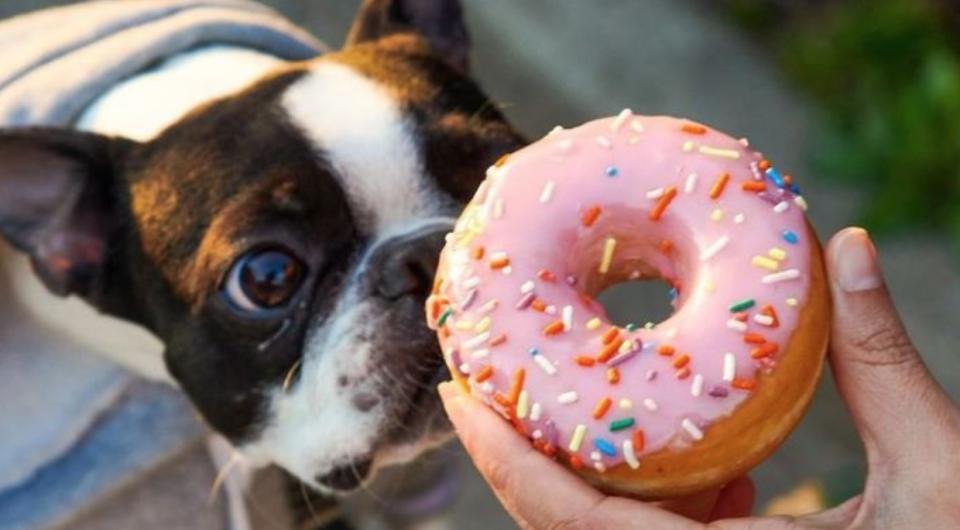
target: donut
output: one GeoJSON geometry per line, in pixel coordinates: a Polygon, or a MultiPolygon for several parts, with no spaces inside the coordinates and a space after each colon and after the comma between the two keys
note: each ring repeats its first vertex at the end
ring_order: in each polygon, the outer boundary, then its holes
{"type": "Polygon", "coordinates": [[[593,121],[572,129],[557,128],[544,138],[496,162],[448,236],[426,309],[428,324],[437,331],[446,364],[465,390],[497,411],[538,448],[603,491],[646,499],[674,498],[717,487],[749,471],[778,447],[803,416],[819,379],[827,343],[831,309],[820,245],[804,213],[808,206],[797,184],[749,146],[749,142],[682,118],[638,116],[626,110],[617,116],[593,121]],[[612,325],[595,296],[610,285],[634,279],[659,279],[671,285],[673,314],[660,323],[612,325]]]}

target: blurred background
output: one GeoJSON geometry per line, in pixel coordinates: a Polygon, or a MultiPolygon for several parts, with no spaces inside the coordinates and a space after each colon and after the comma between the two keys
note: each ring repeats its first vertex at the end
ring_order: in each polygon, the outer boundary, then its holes
{"type": "MultiPolygon", "coordinates": [[[[627,107],[644,114],[673,114],[705,122],[736,136],[745,136],[779,166],[799,179],[811,204],[810,216],[823,239],[847,224],[863,224],[874,233],[888,280],[909,331],[935,374],[955,399],[960,397],[960,321],[960,30],[960,3],[955,0],[601,0],[464,0],[474,40],[474,74],[519,128],[535,139],[557,124],[568,126],[627,107]]],[[[818,498],[833,504],[857,492],[862,478],[861,447],[828,375],[807,418],[785,446],[755,472],[760,508],[792,491],[795,503],[818,498]]],[[[342,41],[357,5],[357,0],[267,0],[273,6],[335,47],[342,41]]],[[[461,493],[454,507],[457,530],[515,528],[464,460],[461,493]]],[[[3,17],[49,5],[72,3],[37,0],[2,0],[0,13],[3,17]]],[[[658,311],[662,301],[620,297],[609,303],[640,313],[658,311]]],[[[150,495],[122,501],[129,511],[139,503],[150,503],[150,495]]],[[[433,458],[462,458],[454,447],[433,458]]],[[[178,489],[178,480],[169,480],[166,487],[178,489]]],[[[182,498],[182,509],[197,503],[182,498]]]]}

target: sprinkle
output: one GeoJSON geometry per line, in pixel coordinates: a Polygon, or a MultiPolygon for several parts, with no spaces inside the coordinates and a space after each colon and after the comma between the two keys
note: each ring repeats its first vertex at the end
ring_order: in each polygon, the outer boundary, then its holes
{"type": "Polygon", "coordinates": [[[774,320],[772,316],[768,315],[759,314],[755,314],[753,319],[758,324],[769,327],[774,325],[774,320]]]}
{"type": "Polygon", "coordinates": [[[673,243],[667,239],[662,239],[658,246],[658,250],[661,254],[668,255],[673,248],[673,243]]]}
{"type": "Polygon", "coordinates": [[[707,261],[709,260],[723,249],[727,245],[729,241],[729,237],[725,235],[719,238],[702,252],[700,257],[701,261],[707,261]]]}
{"type": "Polygon", "coordinates": [[[631,121],[630,128],[635,132],[641,133],[644,132],[644,127],[642,123],[639,118],[635,118],[635,119],[631,121]]]}
{"type": "Polygon", "coordinates": [[[708,395],[711,397],[720,398],[727,397],[729,393],[725,387],[719,385],[715,385],[709,390],[708,395]]]}
{"type": "Polygon", "coordinates": [[[755,305],[755,300],[751,298],[747,298],[733,303],[728,307],[729,311],[733,313],[743,311],[752,307],[755,305]]]}
{"type": "Polygon", "coordinates": [[[724,172],[716,179],[711,188],[709,193],[709,197],[714,200],[718,199],[722,194],[724,190],[726,185],[730,178],[730,174],[728,172],[724,172]]]}
{"type": "Polygon", "coordinates": [[[784,212],[789,208],[789,204],[785,201],[780,201],[774,206],[773,210],[774,212],[779,214],[784,212]]]}
{"type": "Polygon", "coordinates": [[[546,182],[539,198],[539,203],[547,203],[551,199],[555,186],[555,182],[551,180],[551,181],[546,182]]]}
{"type": "Polygon", "coordinates": [[[472,328],[474,324],[472,321],[465,320],[461,320],[456,322],[455,327],[456,329],[463,330],[468,330],[472,328]]]}
{"type": "Polygon", "coordinates": [[[476,349],[471,354],[471,358],[475,360],[480,360],[488,357],[490,352],[489,349],[476,349]]]}
{"type": "Polygon", "coordinates": [[[477,383],[481,383],[491,378],[494,372],[494,369],[492,365],[485,366],[474,376],[477,383]]]}
{"type": "Polygon", "coordinates": [[[777,343],[769,342],[765,342],[765,343],[751,351],[751,357],[754,359],[761,359],[770,356],[778,351],[778,347],[777,343]]]}
{"type": "Polygon", "coordinates": [[[534,299],[531,303],[531,307],[536,311],[541,312],[545,312],[547,306],[542,301],[538,299],[534,299]]]}
{"type": "Polygon", "coordinates": [[[508,401],[512,404],[517,404],[525,381],[525,371],[523,368],[519,368],[514,372],[511,384],[508,394],[508,401]]]}
{"type": "Polygon", "coordinates": [[[608,383],[614,385],[619,383],[620,379],[620,372],[616,367],[612,367],[607,369],[607,377],[608,383]]]}
{"type": "Polygon", "coordinates": [[[695,145],[696,144],[692,141],[685,141],[682,146],[682,150],[685,152],[690,152],[694,149],[695,145]]]}
{"type": "Polygon", "coordinates": [[[684,418],[681,423],[683,430],[695,440],[698,441],[703,438],[703,433],[699,427],[695,424],[688,418],[684,418]]]}
{"type": "Polygon", "coordinates": [[[766,275],[760,281],[765,284],[771,284],[796,279],[800,277],[800,271],[797,269],[789,269],[777,273],[766,275]]]}
{"type": "Polygon", "coordinates": [[[726,324],[729,329],[742,333],[747,330],[747,324],[743,322],[739,321],[735,319],[729,319],[726,324]]]}
{"type": "Polygon", "coordinates": [[[686,354],[682,354],[675,358],[672,362],[673,367],[677,369],[681,369],[685,367],[690,361],[690,356],[686,354]]]}
{"type": "Polygon", "coordinates": [[[703,385],[703,376],[700,374],[695,374],[691,386],[691,395],[695,397],[699,397],[702,393],[703,385]]]}
{"type": "Polygon", "coordinates": [[[589,330],[596,330],[601,326],[602,322],[598,317],[594,317],[587,322],[584,326],[589,330]]]}
{"type": "Polygon", "coordinates": [[[634,418],[630,417],[626,417],[615,420],[610,423],[609,428],[610,432],[615,432],[633,427],[635,424],[634,418]]]}
{"type": "Polygon", "coordinates": [[[731,382],[734,380],[736,371],[736,358],[733,353],[724,353],[722,379],[727,382],[731,382]]]}
{"type": "Polygon", "coordinates": [[[474,276],[464,281],[464,286],[471,289],[476,287],[480,285],[480,281],[479,277],[474,276]]]}
{"type": "Polygon", "coordinates": [[[458,368],[461,373],[465,375],[466,375],[470,374],[471,370],[470,371],[470,366],[468,363],[464,362],[464,363],[460,364],[458,368]]]}
{"type": "Polygon", "coordinates": [[[787,256],[786,251],[778,247],[773,247],[767,252],[770,257],[779,261],[783,261],[787,256]]]}
{"type": "Polygon", "coordinates": [[[483,258],[485,253],[485,249],[483,246],[479,246],[474,249],[472,253],[472,257],[477,260],[479,260],[483,258]]]}
{"type": "Polygon", "coordinates": [[[580,470],[584,467],[584,463],[579,457],[575,455],[571,455],[569,458],[569,462],[570,466],[573,470],[580,470]]]}
{"type": "Polygon", "coordinates": [[[524,419],[527,415],[529,407],[529,396],[527,390],[522,390],[519,394],[517,401],[516,410],[516,416],[520,419],[524,419]]]}
{"type": "Polygon", "coordinates": [[[606,472],[606,466],[601,462],[595,462],[593,466],[596,471],[600,473],[602,473],[606,472]]]}
{"type": "Polygon", "coordinates": [[[598,402],[593,410],[592,415],[593,418],[598,420],[602,418],[609,410],[612,404],[612,400],[608,397],[604,397],[598,402]]]}
{"type": "Polygon", "coordinates": [[[597,355],[597,361],[604,363],[610,360],[616,354],[623,343],[623,339],[618,338],[613,342],[603,347],[597,355]]]}
{"type": "Polygon", "coordinates": [[[600,206],[596,205],[593,205],[586,210],[581,216],[581,222],[583,226],[587,227],[591,227],[595,222],[601,213],[602,210],[600,206]]]}
{"type": "Polygon", "coordinates": [[[494,390],[494,388],[490,382],[485,382],[481,384],[480,385],[480,389],[483,393],[487,394],[491,394],[494,390]]]}
{"type": "Polygon", "coordinates": [[[631,469],[635,469],[639,468],[640,464],[638,460],[631,440],[624,440],[622,444],[622,449],[625,461],[631,469]]]}
{"type": "Polygon", "coordinates": [[[644,402],[643,403],[644,407],[653,412],[658,410],[658,406],[656,402],[651,398],[647,398],[642,401],[644,402]]]}
{"type": "Polygon", "coordinates": [[[783,178],[777,169],[773,167],[768,167],[765,172],[766,176],[779,188],[783,188],[785,184],[783,178]]]}
{"type": "Polygon", "coordinates": [[[714,209],[711,213],[711,220],[715,222],[719,222],[723,217],[724,213],[722,209],[716,208],[718,209],[714,209]]]}
{"type": "Polygon", "coordinates": [[[752,333],[746,333],[743,338],[744,342],[750,344],[762,344],[766,342],[766,340],[761,334],[750,332],[752,333]]]}
{"type": "Polygon", "coordinates": [[[652,381],[656,379],[658,374],[657,370],[656,370],[650,369],[652,370],[648,370],[645,374],[645,379],[648,381],[652,381]]]}
{"type": "Polygon", "coordinates": [[[785,302],[788,306],[792,307],[796,307],[799,303],[797,299],[792,297],[786,299],[785,302]]]}
{"type": "Polygon", "coordinates": [[[762,171],[765,171],[771,167],[771,164],[769,160],[765,159],[762,159],[757,165],[758,169],[762,171]]]}
{"type": "Polygon", "coordinates": [[[776,311],[772,305],[766,304],[761,309],[761,315],[770,317],[772,321],[770,325],[772,327],[779,327],[779,320],[776,311]]]}
{"type": "Polygon", "coordinates": [[[718,148],[707,146],[699,146],[699,152],[705,155],[731,159],[735,160],[740,158],[740,152],[735,150],[718,148]]]}
{"type": "Polygon", "coordinates": [[[763,256],[754,256],[751,261],[752,265],[772,271],[776,271],[779,267],[779,262],[773,259],[763,256]]]}
{"type": "Polygon", "coordinates": [[[741,185],[741,190],[749,192],[759,192],[766,191],[766,184],[761,181],[757,181],[752,180],[748,181],[744,181],[741,185]]]}
{"type": "Polygon", "coordinates": [[[446,322],[454,312],[453,308],[448,306],[440,315],[435,325],[439,328],[444,326],[446,322]]]}
{"type": "Polygon", "coordinates": [[[627,398],[623,398],[619,400],[618,405],[620,409],[627,410],[632,410],[633,406],[633,404],[631,400],[627,398]]]}
{"type": "Polygon", "coordinates": [[[654,208],[649,211],[649,219],[653,221],[658,221],[666,210],[676,195],[676,188],[670,185],[665,191],[663,195],[659,199],[654,208]]]}
{"type": "Polygon", "coordinates": [[[520,290],[521,293],[526,294],[532,292],[535,288],[535,284],[532,280],[528,280],[521,285],[520,290]]]}
{"type": "Polygon", "coordinates": [[[491,312],[497,308],[500,302],[496,299],[492,299],[477,309],[477,313],[483,315],[491,312]]]}
{"type": "Polygon", "coordinates": [[[573,313],[573,307],[569,305],[565,305],[562,310],[562,315],[563,331],[569,331],[572,329],[573,313]]]}
{"type": "Polygon", "coordinates": [[[620,365],[639,354],[640,348],[633,346],[628,350],[624,352],[618,353],[616,356],[609,360],[608,366],[615,367],[620,365]]]}
{"type": "Polygon", "coordinates": [[[540,419],[542,408],[539,402],[534,402],[530,410],[529,417],[531,421],[537,421],[540,419]]]}
{"type": "Polygon", "coordinates": [[[533,359],[538,365],[541,369],[549,375],[554,375],[556,372],[556,368],[551,361],[544,356],[540,354],[533,355],[533,359]]]}
{"type": "Polygon", "coordinates": [[[544,336],[551,336],[556,335],[562,332],[565,328],[564,324],[562,320],[555,320],[544,327],[543,332],[544,336]]]}
{"type": "Polygon", "coordinates": [[[476,299],[478,293],[478,289],[474,288],[467,293],[460,305],[460,310],[464,311],[470,307],[476,299]]]}
{"type": "Polygon", "coordinates": [[[744,222],[745,218],[744,214],[740,213],[738,213],[734,218],[734,223],[736,224],[740,224],[744,222]]]}
{"type": "Polygon", "coordinates": [[[731,382],[731,386],[736,389],[743,390],[751,390],[755,388],[756,384],[755,380],[749,379],[740,378],[736,378],[731,382]]]}
{"type": "Polygon", "coordinates": [[[595,138],[595,142],[600,146],[608,149],[612,147],[612,143],[610,139],[605,136],[600,135],[595,138]]]}
{"type": "Polygon", "coordinates": [[[574,430],[573,434],[569,443],[568,447],[571,452],[578,452],[581,447],[586,434],[587,426],[579,423],[574,430]]]}
{"type": "Polygon", "coordinates": [[[686,179],[684,187],[684,192],[689,194],[693,192],[696,186],[698,177],[697,173],[694,172],[689,174],[686,179]]]}
{"type": "Polygon", "coordinates": [[[572,404],[578,401],[579,397],[576,391],[570,391],[559,394],[557,397],[557,402],[561,404],[572,404]]]}
{"type": "Polygon", "coordinates": [[[515,306],[515,309],[519,310],[523,310],[527,308],[531,305],[535,298],[535,294],[532,292],[528,292],[522,296],[515,306]]]}
{"type": "Polygon", "coordinates": [[[609,270],[612,261],[613,255],[616,245],[616,239],[612,237],[608,237],[605,241],[603,251],[602,259],[599,268],[600,274],[606,274],[609,270]]]}
{"type": "Polygon", "coordinates": [[[656,200],[663,196],[665,189],[666,188],[660,187],[647,191],[645,195],[647,199],[656,200]]]}
{"type": "Polygon", "coordinates": [[[781,232],[782,238],[788,243],[794,245],[798,243],[799,239],[796,233],[790,230],[786,229],[781,232]]]}
{"type": "Polygon", "coordinates": [[[701,125],[697,124],[688,123],[681,126],[681,131],[689,134],[702,135],[706,133],[707,129],[701,125]]]}
{"type": "Polygon", "coordinates": [[[801,210],[805,211],[808,209],[808,205],[804,197],[798,195],[793,198],[794,202],[801,210]]]}
{"type": "Polygon", "coordinates": [[[580,366],[585,367],[590,367],[595,365],[596,361],[593,357],[581,355],[574,358],[574,362],[580,366]]]}
{"type": "Polygon", "coordinates": [[[657,347],[657,353],[663,356],[670,356],[674,354],[676,350],[671,346],[666,344],[662,344],[657,347]]]}
{"type": "Polygon", "coordinates": [[[610,130],[617,133],[624,123],[633,116],[631,109],[625,108],[620,112],[610,125],[610,130]]]}
{"type": "Polygon", "coordinates": [[[501,269],[508,266],[510,263],[510,261],[506,254],[502,252],[492,255],[489,263],[489,267],[494,270],[501,269]]]}
{"type": "Polygon", "coordinates": [[[628,323],[625,327],[626,332],[631,332],[635,331],[640,328],[639,327],[636,323],[628,323]]]}
{"type": "Polygon", "coordinates": [[[616,456],[616,448],[608,441],[602,438],[595,438],[594,441],[594,446],[602,453],[607,456],[612,457],[616,456]]]}
{"type": "Polygon", "coordinates": [[[487,341],[490,337],[490,332],[483,332],[476,335],[463,343],[463,348],[468,349],[472,349],[477,347],[481,345],[487,341]]]}
{"type": "Polygon", "coordinates": [[[485,317],[479,322],[474,326],[474,331],[477,333],[483,333],[487,331],[490,327],[492,322],[491,318],[489,316],[485,317]]]}
{"type": "Polygon", "coordinates": [[[601,341],[603,345],[607,345],[611,343],[618,338],[620,332],[618,327],[612,326],[606,330],[601,337],[601,341]]]}
{"type": "Polygon", "coordinates": [[[675,375],[678,380],[683,380],[690,376],[691,373],[690,368],[686,366],[676,371],[675,375]]]}

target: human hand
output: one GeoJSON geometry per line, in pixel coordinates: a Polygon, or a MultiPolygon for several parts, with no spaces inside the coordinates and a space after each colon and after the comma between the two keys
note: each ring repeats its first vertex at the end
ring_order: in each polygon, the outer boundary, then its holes
{"type": "Polygon", "coordinates": [[[534,530],[579,529],[584,528],[709,530],[786,530],[860,528],[895,528],[932,529],[960,528],[960,410],[933,379],[904,329],[884,285],[874,247],[863,229],[847,228],[833,237],[827,248],[827,268],[835,308],[831,334],[830,360],[836,383],[864,443],[868,464],[868,475],[864,493],[833,509],[799,517],[748,517],[753,501],[752,485],[747,478],[736,480],[722,489],[686,499],[656,504],[602,494],[534,449],[491,410],[464,394],[451,382],[439,387],[448,414],[472,459],[506,509],[523,528],[534,530]]]}

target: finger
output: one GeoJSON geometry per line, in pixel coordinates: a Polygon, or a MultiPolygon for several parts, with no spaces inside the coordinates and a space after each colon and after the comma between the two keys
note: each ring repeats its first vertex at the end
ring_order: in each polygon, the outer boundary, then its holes
{"type": "Polygon", "coordinates": [[[685,530],[696,529],[698,525],[684,518],[638,501],[605,496],[534,449],[504,421],[488,408],[466,395],[454,383],[442,383],[439,388],[447,414],[476,466],[506,509],[522,527],[530,529],[561,528],[649,528],[685,530]]]}
{"type": "Polygon", "coordinates": [[[743,476],[733,481],[721,490],[715,507],[708,520],[712,521],[716,520],[749,516],[752,512],[755,499],[755,488],[752,480],[747,476],[743,476]]]}
{"type": "Polygon", "coordinates": [[[906,455],[922,455],[931,449],[930,445],[948,434],[948,417],[956,418],[948,399],[928,371],[905,330],[887,292],[876,256],[875,248],[864,229],[848,228],[836,235],[828,245],[827,260],[834,306],[834,318],[831,336],[831,362],[839,390],[850,410],[866,446],[871,461],[896,456],[901,459],[906,455]]]}
{"type": "Polygon", "coordinates": [[[654,503],[653,504],[663,509],[690,519],[701,522],[706,522],[710,520],[710,516],[717,504],[721,491],[720,489],[714,489],[685,497],[667,500],[654,503]]]}

